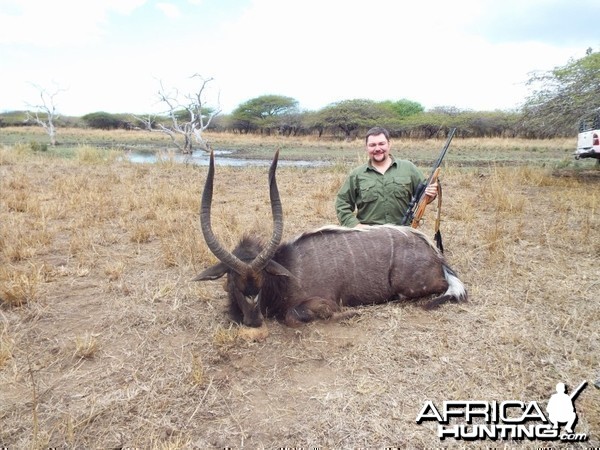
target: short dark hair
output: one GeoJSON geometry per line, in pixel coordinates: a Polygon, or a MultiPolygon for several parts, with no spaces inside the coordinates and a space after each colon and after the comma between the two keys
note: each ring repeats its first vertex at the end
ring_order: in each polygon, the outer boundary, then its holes
{"type": "Polygon", "coordinates": [[[390,136],[388,130],[382,127],[377,126],[372,128],[368,130],[365,139],[365,143],[369,142],[368,141],[368,137],[381,134],[383,134],[388,142],[390,140],[390,136]]]}

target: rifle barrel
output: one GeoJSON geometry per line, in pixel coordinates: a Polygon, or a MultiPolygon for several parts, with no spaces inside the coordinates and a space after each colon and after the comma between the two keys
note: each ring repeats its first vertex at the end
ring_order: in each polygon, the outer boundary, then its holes
{"type": "Polygon", "coordinates": [[[428,179],[427,183],[428,185],[431,181],[436,169],[440,166],[445,156],[456,131],[456,128],[452,128],[442,149],[433,167],[433,169],[428,179]]]}
{"type": "Polygon", "coordinates": [[[584,380],[570,395],[570,399],[573,400],[581,391],[586,385],[587,384],[587,380],[584,380]]]}

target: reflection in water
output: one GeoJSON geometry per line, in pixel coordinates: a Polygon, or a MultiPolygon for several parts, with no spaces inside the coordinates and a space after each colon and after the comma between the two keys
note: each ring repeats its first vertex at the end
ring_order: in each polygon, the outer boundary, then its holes
{"type": "MultiPolygon", "coordinates": [[[[190,155],[185,155],[178,153],[171,152],[165,153],[164,152],[158,153],[126,152],[126,157],[130,162],[137,163],[155,163],[161,161],[167,162],[172,161],[179,163],[205,166],[209,166],[209,154],[203,151],[195,151],[190,155]]],[[[218,158],[219,155],[229,155],[234,152],[225,150],[215,150],[215,164],[225,166],[237,166],[241,167],[248,166],[269,166],[272,160],[238,158],[226,156],[218,158]]],[[[280,158],[278,164],[280,166],[305,167],[321,167],[331,165],[328,161],[304,160],[297,161],[291,160],[287,161],[280,158]]]]}

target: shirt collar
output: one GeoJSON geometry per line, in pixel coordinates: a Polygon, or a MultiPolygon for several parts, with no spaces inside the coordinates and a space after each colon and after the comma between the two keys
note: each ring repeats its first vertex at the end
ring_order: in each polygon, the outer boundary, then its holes
{"type": "MultiPolygon", "coordinates": [[[[371,171],[375,171],[379,173],[372,165],[370,159],[365,165],[365,172],[371,170],[371,171]]],[[[391,158],[392,162],[392,163],[390,166],[390,167],[399,165],[398,164],[398,162],[394,157],[394,156],[390,154],[389,157],[391,158]]]]}

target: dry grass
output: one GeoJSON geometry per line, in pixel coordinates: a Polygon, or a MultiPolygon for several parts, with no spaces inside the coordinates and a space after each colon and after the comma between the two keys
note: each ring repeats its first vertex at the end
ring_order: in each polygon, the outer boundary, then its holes
{"type": "MultiPolygon", "coordinates": [[[[0,151],[0,445],[12,448],[91,448],[128,447],[170,449],[221,447],[271,448],[285,446],[340,448],[373,447],[481,447],[476,443],[440,442],[430,424],[417,425],[414,420],[425,400],[498,400],[547,401],[559,380],[570,386],[599,378],[600,261],[598,177],[556,177],[547,169],[526,166],[447,169],[444,173],[443,232],[448,259],[468,286],[471,302],[427,312],[411,304],[392,304],[361,308],[360,315],[342,323],[315,323],[293,330],[270,320],[265,329],[249,330],[228,323],[222,282],[190,283],[191,278],[215,259],[205,247],[198,225],[199,195],[207,169],[167,163],[147,166],[94,157],[93,149],[82,150],[82,157],[69,160],[43,158],[6,147],[0,151]]],[[[266,168],[217,168],[213,224],[223,243],[230,248],[243,232],[254,230],[267,235],[271,225],[266,188],[266,168]]],[[[285,237],[334,221],[333,198],[349,167],[341,164],[328,169],[280,168],[278,176],[285,214],[285,237]]],[[[590,434],[589,446],[600,446],[600,392],[589,385],[578,398],[578,432],[590,434]]],[[[511,447],[543,446],[548,442],[508,442],[511,447]]],[[[432,219],[423,228],[430,233],[432,219]]]]}

